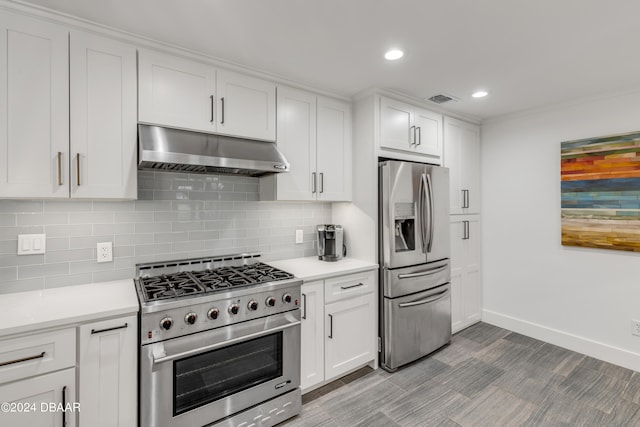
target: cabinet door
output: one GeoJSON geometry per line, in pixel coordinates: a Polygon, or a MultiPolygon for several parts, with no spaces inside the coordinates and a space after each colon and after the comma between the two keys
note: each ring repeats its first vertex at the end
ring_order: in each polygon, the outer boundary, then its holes
{"type": "Polygon", "coordinates": [[[2,12],[0,18],[0,168],[0,198],[69,198],[69,162],[69,96],[68,31],[62,27],[46,22],[37,21],[23,16],[2,12]]]}
{"type": "Polygon", "coordinates": [[[147,123],[206,132],[215,132],[216,128],[214,112],[215,102],[215,80],[216,70],[210,65],[154,51],[140,50],[138,58],[139,114],[139,121],[147,123]]]}
{"type": "Polygon", "coordinates": [[[301,290],[302,298],[301,329],[301,387],[303,391],[308,388],[324,380],[324,324],[323,320],[324,310],[323,289],[324,285],[322,280],[313,282],[304,283],[301,290]]]}
{"type": "Polygon", "coordinates": [[[82,408],[79,418],[81,426],[118,426],[123,427],[133,425],[137,417],[137,315],[87,324],[80,327],[79,364],[79,398],[82,408]]]}
{"type": "Polygon", "coordinates": [[[218,71],[217,80],[218,109],[217,116],[217,131],[224,134],[255,139],[276,141],[276,88],[275,84],[259,79],[228,71],[218,71]]]}
{"type": "Polygon", "coordinates": [[[444,147],[444,165],[450,169],[450,213],[454,214],[463,213],[480,213],[480,196],[479,192],[480,184],[480,150],[479,127],[475,125],[449,118],[445,118],[444,147]]]}
{"type": "MultiPolygon", "coordinates": [[[[6,412],[0,413],[0,421],[3,426],[20,427],[71,427],[76,425],[76,415],[79,411],[75,395],[75,367],[64,370],[38,376],[0,386],[0,402],[7,402],[18,405],[22,408],[27,406],[30,411],[6,412]],[[62,408],[70,409],[62,412],[62,408]]],[[[84,411],[84,407],[80,408],[84,411]]]]}
{"type": "Polygon", "coordinates": [[[381,147],[393,149],[408,150],[413,151],[414,138],[413,117],[413,106],[394,100],[383,97],[381,99],[380,124],[380,143],[381,147]]]}
{"type": "Polygon", "coordinates": [[[416,139],[414,147],[417,153],[430,156],[429,163],[442,164],[442,143],[443,139],[442,122],[442,115],[416,108],[414,124],[416,128],[416,139]]]}
{"type": "Polygon", "coordinates": [[[277,102],[278,107],[277,122],[278,132],[277,145],[291,166],[289,173],[278,174],[268,178],[277,180],[276,196],[278,200],[312,200],[316,198],[317,188],[316,159],[316,96],[310,93],[285,87],[278,87],[277,102]]]}
{"type": "Polygon", "coordinates": [[[454,333],[464,328],[465,324],[464,315],[463,292],[464,254],[465,225],[460,215],[452,215],[450,221],[450,227],[451,249],[450,255],[451,275],[451,302],[452,332],[454,333]]]}
{"type": "Polygon", "coordinates": [[[351,153],[352,149],[351,142],[351,107],[349,103],[343,102],[322,97],[318,97],[317,110],[317,161],[318,183],[318,199],[328,201],[350,201],[352,196],[352,181],[351,174],[352,170],[351,153]]]}
{"type": "Polygon", "coordinates": [[[377,326],[374,321],[374,313],[377,308],[373,293],[362,296],[325,305],[325,379],[330,380],[341,375],[370,361],[377,357],[377,351],[375,340],[377,333],[377,326]]]}
{"type": "Polygon", "coordinates": [[[465,324],[469,325],[481,321],[482,300],[480,268],[480,223],[478,215],[469,215],[464,218],[468,221],[467,230],[467,238],[464,242],[464,264],[463,269],[464,307],[465,324]]]}
{"type": "Polygon", "coordinates": [[[136,63],[136,47],[98,36],[74,31],[70,34],[70,93],[71,129],[70,137],[71,167],[71,198],[112,198],[135,199],[137,195],[137,166],[136,162],[137,122],[136,104],[137,100],[136,63]]]}

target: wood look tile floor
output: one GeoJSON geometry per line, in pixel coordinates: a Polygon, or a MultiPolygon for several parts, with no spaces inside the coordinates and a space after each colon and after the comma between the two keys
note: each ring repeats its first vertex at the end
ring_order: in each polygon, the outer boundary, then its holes
{"type": "Polygon", "coordinates": [[[300,415],[280,425],[288,427],[309,426],[365,426],[369,427],[420,426],[484,426],[491,427],[514,426],[640,426],[640,373],[608,363],[484,323],[479,323],[453,336],[451,344],[430,356],[391,374],[384,371],[365,368],[303,396],[303,409],[300,415]]]}

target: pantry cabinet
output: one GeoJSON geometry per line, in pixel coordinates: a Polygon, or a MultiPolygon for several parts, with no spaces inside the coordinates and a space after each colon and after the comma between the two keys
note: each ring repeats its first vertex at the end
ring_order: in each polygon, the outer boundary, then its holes
{"type": "Polygon", "coordinates": [[[380,97],[380,146],[382,150],[400,151],[423,156],[425,162],[435,164],[441,164],[443,145],[442,116],[424,109],[410,104],[385,97],[380,97]]]}
{"type": "Polygon", "coordinates": [[[0,130],[0,181],[0,198],[69,198],[68,178],[69,174],[69,50],[68,31],[62,26],[2,11],[0,15],[0,130]]]}
{"type": "Polygon", "coordinates": [[[377,331],[375,320],[377,309],[375,297],[376,274],[373,270],[364,272],[349,274],[304,283],[302,287],[301,372],[301,387],[304,392],[337,378],[376,359],[377,355],[376,341],[377,331]]]}
{"type": "Polygon", "coordinates": [[[197,131],[222,134],[253,139],[276,141],[276,86],[271,82],[225,70],[220,70],[208,64],[164,53],[144,49],[139,51],[138,61],[139,73],[139,122],[197,131]]]}
{"type": "Polygon", "coordinates": [[[72,198],[96,198],[135,199],[137,195],[137,106],[136,47],[103,37],[72,30],[70,37],[70,152],[70,192],[72,198]]]}
{"type": "Polygon", "coordinates": [[[261,200],[292,200],[299,201],[312,200],[335,201],[350,201],[352,196],[351,168],[351,107],[349,103],[316,95],[312,93],[286,87],[278,87],[278,112],[277,116],[278,132],[277,145],[291,166],[290,172],[268,176],[261,178],[261,200]]]}
{"type": "Polygon", "coordinates": [[[480,268],[480,220],[479,215],[450,215],[451,257],[451,292],[452,314],[452,332],[456,332],[481,320],[481,310],[482,302],[480,268]]]}
{"type": "Polygon", "coordinates": [[[137,315],[107,320],[81,325],[79,331],[78,363],[79,367],[79,400],[82,406],[79,418],[80,425],[119,427],[130,426],[137,416],[137,315]]]}
{"type": "Polygon", "coordinates": [[[444,165],[450,169],[450,214],[463,214],[480,213],[480,132],[478,126],[455,119],[446,117],[445,122],[444,165]]]}
{"type": "Polygon", "coordinates": [[[323,320],[324,312],[324,282],[320,280],[305,283],[302,285],[301,292],[302,301],[301,324],[301,387],[303,390],[323,380],[324,378],[324,324],[323,320]]]}

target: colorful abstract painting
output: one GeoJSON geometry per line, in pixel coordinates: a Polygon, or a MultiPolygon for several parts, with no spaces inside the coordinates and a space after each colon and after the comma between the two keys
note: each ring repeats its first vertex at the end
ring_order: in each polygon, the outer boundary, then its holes
{"type": "Polygon", "coordinates": [[[561,197],[562,219],[562,244],[566,245],[640,252],[640,132],[635,133],[563,142],[561,146],[561,197]]]}

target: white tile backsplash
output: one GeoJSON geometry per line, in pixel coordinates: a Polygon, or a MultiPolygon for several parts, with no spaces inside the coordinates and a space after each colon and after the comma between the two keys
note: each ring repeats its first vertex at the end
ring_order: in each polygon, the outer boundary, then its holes
{"type": "Polygon", "coordinates": [[[134,276],[136,263],[253,251],[262,252],[264,261],[315,255],[315,224],[331,222],[331,203],[309,202],[258,202],[259,179],[238,176],[183,174],[141,171],[138,175],[138,201],[98,201],[0,200],[0,293],[15,292],[129,278],[134,276]],[[47,233],[47,255],[16,256],[17,234],[47,233]],[[114,262],[96,263],[95,242],[113,241],[114,262]],[[303,229],[304,244],[295,244],[295,229],[303,229]]]}

